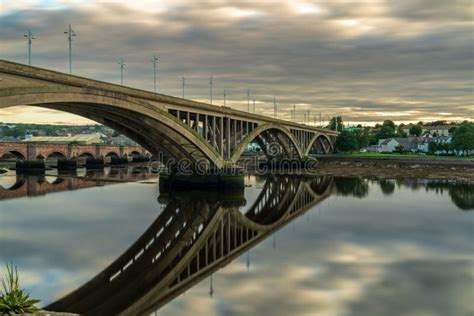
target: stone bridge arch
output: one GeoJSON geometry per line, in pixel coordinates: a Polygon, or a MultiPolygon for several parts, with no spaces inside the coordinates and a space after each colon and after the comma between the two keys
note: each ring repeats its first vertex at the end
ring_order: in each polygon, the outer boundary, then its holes
{"type": "Polygon", "coordinates": [[[6,107],[18,105],[30,105],[54,109],[78,115],[97,121],[117,130],[140,144],[152,153],[158,154],[165,151],[169,157],[177,159],[187,158],[194,162],[205,159],[218,168],[224,167],[224,161],[215,150],[202,140],[194,131],[167,112],[143,100],[138,100],[123,94],[89,88],[76,88],[72,87],[43,89],[45,87],[32,88],[22,88],[13,95],[0,97],[0,107],[6,107]]]}
{"type": "MultiPolygon", "coordinates": [[[[268,124],[263,124],[258,126],[250,132],[246,138],[238,145],[231,158],[234,163],[237,162],[250,143],[256,140],[262,148],[263,147],[267,147],[267,151],[263,148],[262,149],[267,157],[271,157],[271,153],[267,152],[274,149],[268,148],[276,144],[280,146],[286,158],[302,158],[304,155],[294,136],[289,129],[277,124],[270,123],[268,124]]],[[[275,148],[275,150],[280,150],[279,148],[275,148]]]]}
{"type": "Polygon", "coordinates": [[[317,133],[311,140],[308,147],[307,147],[305,151],[305,155],[308,155],[313,152],[316,154],[328,154],[333,152],[334,150],[333,142],[329,136],[321,133],[317,133]]]}

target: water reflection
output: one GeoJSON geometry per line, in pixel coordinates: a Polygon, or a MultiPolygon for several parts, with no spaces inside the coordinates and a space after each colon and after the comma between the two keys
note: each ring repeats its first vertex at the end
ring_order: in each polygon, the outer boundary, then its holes
{"type": "Polygon", "coordinates": [[[13,171],[9,171],[7,174],[0,176],[0,200],[5,200],[14,198],[43,196],[47,194],[55,192],[70,191],[113,184],[117,183],[143,181],[148,180],[156,180],[158,176],[141,167],[117,167],[113,168],[109,167],[102,170],[92,170],[80,169],[77,171],[61,171],[60,173],[56,170],[41,175],[35,174],[17,174],[13,171]]]}
{"type": "Polygon", "coordinates": [[[331,177],[323,177],[311,179],[280,177],[269,177],[254,203],[243,215],[238,208],[242,203],[243,193],[236,192],[216,198],[215,194],[209,196],[189,193],[183,194],[162,194],[161,201],[166,203],[166,208],[140,238],[125,252],[102,272],[84,285],[70,294],[46,307],[49,310],[93,314],[115,314],[120,313],[131,315],[150,313],[243,253],[247,252],[247,269],[250,264],[249,249],[292,220],[330,195],[333,182],[331,177]]]}
{"type": "MultiPolygon", "coordinates": [[[[55,218],[59,213],[40,213],[30,225],[24,213],[2,209],[3,205],[16,206],[21,199],[10,201],[5,196],[0,207],[2,218],[1,253],[5,260],[28,261],[37,269],[40,255],[64,264],[60,268],[68,272],[58,283],[89,263],[90,275],[55,292],[43,290],[55,300],[48,309],[108,315],[117,313],[140,314],[161,308],[160,313],[174,315],[191,313],[198,307],[196,314],[212,314],[218,310],[225,314],[306,314],[337,315],[350,311],[354,314],[375,315],[386,314],[409,315],[426,301],[436,301],[429,307],[423,306],[425,314],[442,315],[449,311],[459,314],[471,310],[466,304],[465,293],[472,289],[472,213],[452,212],[456,207],[461,210],[473,210],[473,185],[443,182],[333,177],[313,178],[293,178],[289,177],[249,178],[247,182],[253,186],[242,191],[198,192],[156,192],[156,184],[145,194],[128,204],[124,203],[144,191],[143,186],[132,192],[126,183],[110,196],[97,198],[97,207],[88,214],[82,214],[91,206],[85,202],[105,192],[65,192],[53,195],[59,199],[53,205],[69,203],[73,195],[83,194],[84,204],[77,208],[80,212],[68,214],[67,220],[79,219],[80,228],[71,232],[71,228],[55,218]],[[38,254],[31,255],[35,241],[45,231],[52,232],[52,237],[42,244],[38,254]],[[107,247],[104,240],[118,239],[116,252],[108,257],[103,254],[107,247]],[[143,220],[136,218],[145,213],[146,206],[152,208],[163,205],[163,209],[143,220]],[[67,244],[67,236],[77,239],[91,239],[88,244],[67,244]],[[136,208],[128,217],[120,217],[120,209],[136,208]],[[107,266],[96,262],[121,254],[107,266]],[[99,218],[113,223],[107,228],[96,224],[99,218]],[[123,235],[135,230],[135,237],[124,240],[123,235]],[[214,301],[205,301],[197,293],[212,296],[214,301]],[[375,308],[373,302],[384,302],[382,310],[375,308]],[[11,227],[14,217],[19,215],[19,225],[11,227]],[[66,226],[66,234],[57,235],[57,230],[66,226]],[[267,249],[263,240],[271,236],[267,249]],[[307,215],[297,222],[298,217],[308,210],[307,215]],[[41,233],[30,236],[36,227],[41,233]],[[123,247],[136,241],[123,253],[123,247]],[[243,278],[243,272],[249,275],[246,283],[243,278]],[[110,207],[113,211],[106,213],[104,207],[110,207]],[[187,290],[186,297],[176,297],[187,290]],[[87,283],[74,290],[81,283],[89,279],[87,283]],[[406,302],[406,307],[401,307],[399,301],[406,302]],[[95,278],[91,276],[105,267],[95,278]],[[142,227],[131,227],[140,222],[142,227]]],[[[17,177],[11,174],[8,181],[0,180],[5,192],[21,191],[24,196],[37,196],[34,205],[46,194],[83,188],[74,181],[101,186],[156,177],[138,169],[130,170],[111,169],[97,173],[84,173],[82,177],[62,175],[39,177],[17,177]]],[[[36,276],[34,284],[47,288],[52,281],[47,272],[44,278],[36,276]]],[[[41,200],[49,201],[53,196],[48,195],[41,200]]]]}

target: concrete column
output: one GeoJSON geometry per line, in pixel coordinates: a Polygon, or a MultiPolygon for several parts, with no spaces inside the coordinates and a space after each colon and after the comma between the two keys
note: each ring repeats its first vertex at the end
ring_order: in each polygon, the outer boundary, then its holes
{"type": "Polygon", "coordinates": [[[207,143],[208,141],[208,115],[206,115],[208,114],[204,115],[203,120],[203,131],[204,135],[203,135],[205,140],[206,140],[207,143]]]}
{"type": "Polygon", "coordinates": [[[216,140],[217,142],[216,133],[216,116],[213,116],[212,119],[212,144],[215,149],[216,147],[216,140]]]}
{"type": "Polygon", "coordinates": [[[120,157],[123,157],[124,155],[124,146],[122,145],[120,145],[119,149],[119,153],[120,157]]]}
{"type": "Polygon", "coordinates": [[[220,254],[222,258],[224,255],[224,223],[223,218],[222,216],[220,223],[220,254]]]}
{"type": "Polygon", "coordinates": [[[229,118],[227,118],[226,131],[227,153],[226,157],[227,157],[228,160],[230,158],[231,142],[231,119],[229,118]]]}
{"type": "Polygon", "coordinates": [[[220,126],[219,130],[220,130],[219,136],[220,142],[219,144],[220,150],[221,155],[224,156],[224,117],[220,117],[220,126]]]}
{"type": "Polygon", "coordinates": [[[199,113],[196,113],[196,131],[200,136],[199,127],[199,113]]]}
{"type": "Polygon", "coordinates": [[[180,110],[176,110],[177,112],[177,117],[180,122],[181,122],[180,115],[180,110]]]}
{"type": "Polygon", "coordinates": [[[233,131],[234,135],[233,140],[233,149],[235,150],[237,146],[237,121],[235,120],[233,120],[233,131]]]}
{"type": "Polygon", "coordinates": [[[188,126],[191,126],[190,114],[189,110],[186,114],[187,122],[188,126]]]}

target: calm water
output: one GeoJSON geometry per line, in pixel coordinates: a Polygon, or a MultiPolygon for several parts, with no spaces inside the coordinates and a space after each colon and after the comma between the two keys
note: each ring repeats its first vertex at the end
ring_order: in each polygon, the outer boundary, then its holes
{"type": "Polygon", "coordinates": [[[123,311],[130,314],[156,312],[162,315],[474,315],[474,279],[474,186],[466,184],[453,184],[424,181],[373,180],[358,178],[325,177],[321,178],[247,177],[245,190],[225,192],[160,192],[157,176],[140,169],[125,168],[69,175],[39,177],[8,174],[0,177],[0,262],[13,262],[18,266],[23,285],[34,296],[42,299],[42,306],[62,307],[105,315],[123,311]],[[95,302],[86,294],[94,293],[95,302]]]}

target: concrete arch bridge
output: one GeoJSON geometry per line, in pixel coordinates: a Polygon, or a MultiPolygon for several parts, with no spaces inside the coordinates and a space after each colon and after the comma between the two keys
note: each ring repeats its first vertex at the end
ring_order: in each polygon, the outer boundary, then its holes
{"type": "Polygon", "coordinates": [[[237,165],[239,159],[249,143],[257,142],[268,157],[281,157],[295,159],[302,159],[312,153],[332,153],[337,132],[231,109],[131,88],[6,61],[0,59],[0,108],[22,105],[38,106],[67,112],[85,117],[108,126],[136,141],[155,156],[163,157],[164,161],[176,161],[186,159],[193,163],[204,163],[211,168],[220,169],[237,165]],[[278,144],[278,151],[270,150],[272,144],[278,144]]]}

